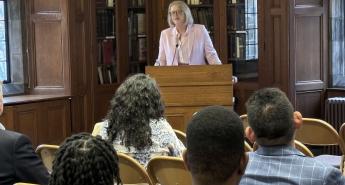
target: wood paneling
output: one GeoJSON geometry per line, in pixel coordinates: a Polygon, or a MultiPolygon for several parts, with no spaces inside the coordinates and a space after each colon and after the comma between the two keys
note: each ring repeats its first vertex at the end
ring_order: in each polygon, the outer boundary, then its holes
{"type": "Polygon", "coordinates": [[[2,123],[5,127],[6,128],[9,130],[14,130],[14,106],[6,106],[6,109],[4,109],[3,113],[0,117],[0,123],[2,123]]]}
{"type": "Polygon", "coordinates": [[[34,12],[60,12],[61,10],[61,1],[59,0],[34,0],[34,12]]]}
{"type": "Polygon", "coordinates": [[[290,63],[290,80],[295,83],[290,86],[292,102],[296,109],[296,110],[300,110],[304,117],[310,117],[321,118],[323,110],[325,90],[327,86],[328,45],[328,1],[310,0],[300,0],[290,4],[291,9],[290,14],[290,63]]]}
{"type": "MultiPolygon", "coordinates": [[[[172,127],[172,128],[186,132],[187,125],[188,125],[193,115],[194,114],[203,108],[205,108],[201,106],[192,106],[188,107],[169,107],[165,112],[165,116],[166,116],[169,123],[172,127]]],[[[232,106],[226,106],[227,108],[232,110],[232,106]]]]}
{"type": "Polygon", "coordinates": [[[67,10],[68,4],[68,0],[53,0],[49,1],[37,0],[26,0],[27,30],[27,39],[29,63],[29,71],[28,69],[29,81],[28,88],[30,94],[65,94],[70,95],[70,76],[69,43],[67,10]]]}
{"type": "MultiPolygon", "coordinates": [[[[5,114],[1,116],[1,121],[8,130],[13,130],[24,134],[28,136],[33,143],[34,147],[40,144],[60,144],[66,137],[70,136],[71,132],[71,122],[70,103],[70,99],[62,97],[62,100],[61,98],[49,100],[50,99],[40,100],[38,97],[35,101],[31,100],[25,101],[11,105],[6,105],[14,102],[5,102],[5,114]]],[[[23,100],[26,97],[22,96],[23,100]]]]}
{"type": "Polygon", "coordinates": [[[314,39],[317,38],[321,38],[322,24],[322,20],[320,20],[320,17],[306,16],[296,17],[296,36],[295,47],[296,51],[304,51],[302,52],[296,52],[295,56],[296,76],[296,83],[301,81],[305,81],[322,80],[322,49],[321,45],[322,39],[314,39]]]}
{"type": "Polygon", "coordinates": [[[92,1],[88,0],[74,0],[69,2],[69,10],[74,10],[69,12],[69,28],[68,26],[70,37],[69,42],[70,46],[70,50],[71,84],[72,104],[71,108],[73,113],[72,116],[72,132],[77,133],[83,131],[91,131],[94,123],[93,119],[93,105],[92,101],[93,95],[93,89],[92,62],[94,62],[91,56],[93,56],[92,40],[90,36],[91,32],[91,26],[92,18],[90,9],[93,9],[92,1]]]}
{"type": "Polygon", "coordinates": [[[171,66],[149,67],[145,67],[145,73],[148,74],[156,80],[161,92],[162,98],[166,106],[165,114],[173,128],[184,131],[189,121],[194,113],[204,107],[212,105],[220,105],[228,107],[232,109],[233,103],[232,64],[228,64],[226,65],[216,65],[184,66],[171,66]]]}
{"type": "Polygon", "coordinates": [[[289,79],[288,81],[289,73],[288,61],[289,61],[287,50],[288,46],[288,31],[287,33],[288,25],[288,12],[287,1],[281,0],[261,0],[259,4],[259,8],[262,13],[259,13],[259,22],[262,23],[259,27],[259,35],[260,47],[259,51],[260,55],[259,68],[259,81],[260,87],[278,87],[284,91],[288,94],[289,90],[289,79]]]}
{"type": "Polygon", "coordinates": [[[55,22],[34,22],[35,35],[34,36],[36,45],[35,51],[36,61],[35,59],[36,77],[36,82],[35,87],[38,88],[50,87],[63,88],[64,83],[63,72],[63,58],[64,54],[62,51],[62,37],[61,22],[57,21],[55,22]]]}
{"type": "Polygon", "coordinates": [[[321,106],[323,105],[322,100],[323,102],[323,94],[325,94],[321,91],[314,91],[310,92],[297,92],[296,98],[297,96],[296,105],[297,109],[296,110],[300,111],[303,115],[303,117],[318,118],[322,115],[322,112],[320,112],[324,109],[321,106]]]}

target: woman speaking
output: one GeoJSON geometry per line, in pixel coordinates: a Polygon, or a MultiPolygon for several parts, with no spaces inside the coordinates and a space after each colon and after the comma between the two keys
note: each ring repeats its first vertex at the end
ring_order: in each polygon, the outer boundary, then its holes
{"type": "Polygon", "coordinates": [[[160,41],[159,52],[158,57],[156,61],[155,66],[166,66],[189,65],[221,64],[216,51],[213,46],[212,42],[206,29],[204,25],[197,24],[193,24],[193,18],[190,10],[186,3],[182,1],[174,1],[169,5],[168,12],[168,17],[167,17],[170,28],[165,29],[161,32],[160,41]]]}

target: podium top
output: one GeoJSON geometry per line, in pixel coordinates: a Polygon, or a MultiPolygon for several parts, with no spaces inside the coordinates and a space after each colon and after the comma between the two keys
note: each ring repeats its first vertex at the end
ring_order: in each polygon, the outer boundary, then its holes
{"type": "Polygon", "coordinates": [[[156,80],[160,87],[165,86],[183,86],[206,85],[232,85],[232,64],[226,64],[224,65],[200,65],[178,66],[147,66],[145,69],[145,73],[148,74],[156,80]]]}

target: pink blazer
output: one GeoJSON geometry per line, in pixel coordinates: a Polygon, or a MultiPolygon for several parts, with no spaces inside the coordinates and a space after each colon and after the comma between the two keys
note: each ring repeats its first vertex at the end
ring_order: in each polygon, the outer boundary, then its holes
{"type": "MultiPolygon", "coordinates": [[[[194,25],[189,25],[187,29],[188,33],[188,47],[185,47],[190,51],[187,51],[188,55],[189,65],[205,65],[206,63],[205,59],[207,59],[208,63],[212,65],[213,64],[222,64],[218,57],[217,53],[213,46],[212,42],[206,29],[204,25],[196,24],[192,24],[194,25]]],[[[176,49],[177,37],[177,32],[175,27],[165,29],[161,33],[160,39],[159,52],[158,57],[155,64],[157,66],[174,66],[178,65],[177,58],[174,54],[176,49]]]]}

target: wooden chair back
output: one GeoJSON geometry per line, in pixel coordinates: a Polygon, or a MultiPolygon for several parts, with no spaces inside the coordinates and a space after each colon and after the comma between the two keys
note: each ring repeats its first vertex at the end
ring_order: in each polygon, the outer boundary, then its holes
{"type": "Polygon", "coordinates": [[[95,124],[91,135],[94,136],[96,136],[100,134],[101,126],[103,122],[99,122],[95,124]]]}
{"type": "Polygon", "coordinates": [[[240,118],[242,121],[243,126],[244,130],[249,126],[247,114],[244,114],[240,116],[240,118]]]}
{"type": "Polygon", "coordinates": [[[314,155],[310,150],[309,148],[299,141],[297,140],[294,141],[295,145],[295,148],[300,151],[307,156],[312,157],[314,157],[314,155]]]}
{"type": "Polygon", "coordinates": [[[153,184],[151,180],[144,167],[137,161],[128,155],[121,153],[117,153],[118,157],[119,157],[119,161],[120,177],[123,184],[136,184],[145,183],[150,185],[154,185],[153,184]]]}
{"type": "Polygon", "coordinates": [[[156,157],[151,159],[148,164],[147,170],[149,175],[153,181],[154,185],[158,183],[164,185],[191,185],[192,183],[192,179],[191,175],[187,169],[186,168],[182,159],[181,158],[165,156],[159,156],[161,157],[156,157]]]}
{"type": "MultiPolygon", "coordinates": [[[[343,141],[345,141],[345,123],[343,123],[340,128],[339,133],[340,136],[343,141]]],[[[344,176],[345,174],[345,160],[344,153],[342,157],[341,167],[340,167],[343,173],[344,176]]]]}
{"type": "Polygon", "coordinates": [[[52,171],[53,162],[55,158],[55,155],[60,146],[56,145],[41,144],[36,148],[36,152],[40,158],[41,158],[44,165],[47,169],[50,174],[52,171]]]}
{"type": "Polygon", "coordinates": [[[295,139],[305,144],[313,146],[328,146],[339,145],[340,148],[343,155],[345,152],[345,146],[344,142],[341,138],[336,130],[328,123],[324,121],[319,119],[309,118],[303,118],[303,123],[301,127],[301,128],[296,130],[296,135],[295,139]]]}
{"type": "Polygon", "coordinates": [[[253,149],[250,145],[250,143],[249,145],[247,141],[244,141],[245,151],[246,152],[252,152],[253,150],[253,149]]]}
{"type": "Polygon", "coordinates": [[[183,132],[179,130],[175,129],[174,130],[174,131],[177,137],[184,145],[185,147],[186,145],[186,134],[183,132]]]}

